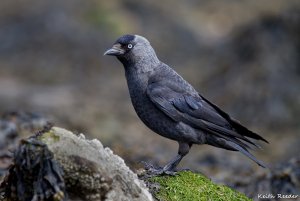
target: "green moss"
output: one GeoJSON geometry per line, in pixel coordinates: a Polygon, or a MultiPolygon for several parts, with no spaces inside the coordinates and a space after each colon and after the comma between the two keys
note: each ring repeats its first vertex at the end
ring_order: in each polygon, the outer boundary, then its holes
{"type": "Polygon", "coordinates": [[[160,176],[151,178],[149,182],[154,182],[160,185],[159,191],[155,193],[155,197],[160,200],[167,201],[227,201],[231,200],[236,201],[249,201],[251,200],[244,195],[226,186],[214,184],[211,180],[199,174],[193,173],[189,171],[179,172],[176,176],[160,176]]]}
{"type": "Polygon", "coordinates": [[[37,138],[46,144],[49,145],[59,141],[60,139],[60,137],[54,133],[55,132],[51,129],[50,131],[44,133],[37,138]]]}

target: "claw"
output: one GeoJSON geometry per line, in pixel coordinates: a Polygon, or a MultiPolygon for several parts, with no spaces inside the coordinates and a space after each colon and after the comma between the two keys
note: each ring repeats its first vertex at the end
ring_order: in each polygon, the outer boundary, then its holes
{"type": "Polygon", "coordinates": [[[176,175],[177,172],[172,170],[169,170],[165,167],[156,167],[149,163],[147,163],[143,161],[142,162],[144,165],[145,170],[146,170],[148,175],[153,176],[165,175],[169,175],[173,176],[176,175]]]}
{"type": "Polygon", "coordinates": [[[163,175],[175,176],[177,173],[176,171],[163,171],[163,175]]]}

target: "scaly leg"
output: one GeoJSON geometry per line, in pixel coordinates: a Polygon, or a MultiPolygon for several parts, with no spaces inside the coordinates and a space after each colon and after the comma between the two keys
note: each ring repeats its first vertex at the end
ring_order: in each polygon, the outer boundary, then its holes
{"type": "Polygon", "coordinates": [[[179,142],[179,148],[177,156],[175,157],[167,164],[162,168],[163,167],[155,167],[146,163],[145,164],[145,168],[149,174],[154,175],[160,175],[164,174],[171,175],[175,175],[176,173],[175,169],[185,155],[187,155],[192,145],[191,143],[179,142]]]}

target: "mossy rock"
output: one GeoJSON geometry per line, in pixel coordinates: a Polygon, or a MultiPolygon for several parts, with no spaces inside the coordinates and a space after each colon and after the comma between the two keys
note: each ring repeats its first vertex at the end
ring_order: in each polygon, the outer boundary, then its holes
{"type": "Polygon", "coordinates": [[[149,180],[150,183],[155,183],[159,184],[159,190],[153,194],[158,200],[165,201],[227,201],[231,200],[238,201],[252,201],[243,194],[238,192],[226,186],[216,184],[204,176],[200,174],[193,173],[189,171],[184,171],[179,173],[175,176],[160,176],[154,177],[149,180]]]}

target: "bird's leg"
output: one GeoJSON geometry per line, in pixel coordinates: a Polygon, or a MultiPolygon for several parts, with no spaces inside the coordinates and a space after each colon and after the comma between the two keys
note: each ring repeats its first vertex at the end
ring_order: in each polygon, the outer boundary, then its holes
{"type": "Polygon", "coordinates": [[[189,151],[192,145],[192,144],[181,142],[179,142],[179,148],[177,156],[174,158],[166,165],[162,168],[156,168],[152,166],[147,168],[146,168],[150,174],[157,175],[165,174],[170,175],[175,175],[176,173],[175,169],[182,159],[189,151]]]}
{"type": "Polygon", "coordinates": [[[175,170],[175,169],[185,155],[187,155],[192,145],[192,144],[185,143],[183,142],[179,142],[179,147],[177,156],[170,161],[167,165],[165,165],[163,169],[164,173],[174,175],[176,171],[175,170]]]}
{"type": "Polygon", "coordinates": [[[175,169],[184,156],[179,154],[177,154],[176,157],[173,158],[168,164],[163,167],[163,173],[167,174],[168,175],[175,175],[176,173],[175,169]]]}

